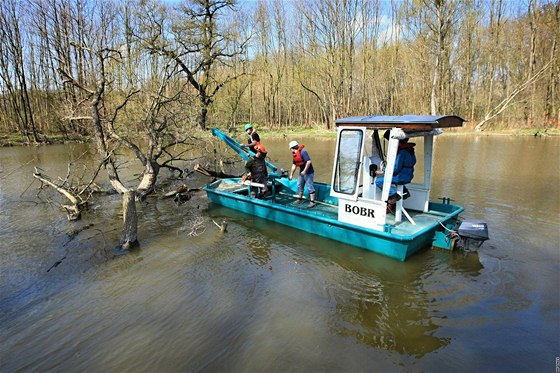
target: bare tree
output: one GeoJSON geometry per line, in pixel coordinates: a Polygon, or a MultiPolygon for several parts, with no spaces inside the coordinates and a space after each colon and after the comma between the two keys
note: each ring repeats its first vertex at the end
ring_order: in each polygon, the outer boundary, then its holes
{"type": "Polygon", "coordinates": [[[98,21],[91,20],[90,27],[96,31],[96,36],[90,40],[83,39],[82,43],[78,40],[70,40],[69,44],[76,54],[82,54],[90,61],[94,71],[93,83],[81,82],[78,70],[68,66],[69,62],[57,55],[57,69],[65,84],[70,84],[87,97],[89,104],[92,128],[97,150],[112,186],[119,194],[123,195],[124,223],[123,236],[121,242],[122,246],[126,248],[136,244],[137,219],[135,214],[128,213],[135,210],[135,199],[129,197],[135,193],[121,182],[116,164],[116,158],[115,150],[109,142],[111,129],[120,112],[137,91],[129,91],[119,103],[111,107],[108,97],[111,95],[113,80],[111,65],[121,63],[122,57],[118,47],[116,20],[115,15],[118,9],[112,8],[111,4],[99,1],[96,5],[98,21]]]}
{"type": "Polygon", "coordinates": [[[96,78],[94,82],[84,86],[74,74],[76,70],[68,71],[63,68],[64,64],[59,64],[58,70],[65,81],[69,82],[88,97],[93,133],[97,149],[112,186],[123,198],[123,209],[124,225],[122,242],[123,248],[132,245],[136,242],[137,223],[135,202],[136,198],[143,199],[154,190],[160,169],[165,167],[183,174],[182,169],[172,164],[183,159],[182,156],[187,150],[194,137],[185,134],[180,125],[184,119],[181,113],[182,106],[186,104],[184,84],[172,78],[177,75],[177,63],[170,59],[160,68],[152,65],[152,78],[137,87],[133,84],[125,84],[124,81],[132,82],[137,78],[132,69],[129,60],[141,61],[142,49],[134,49],[141,46],[122,36],[131,29],[132,19],[122,23],[120,16],[126,18],[130,15],[121,8],[106,10],[102,8],[112,4],[101,2],[98,27],[100,39],[89,45],[72,42],[72,48],[81,50],[86,58],[91,58],[96,78]],[[137,187],[128,186],[121,181],[117,165],[118,148],[123,145],[130,149],[143,166],[141,179],[137,187]],[[139,134],[148,140],[146,145],[141,145],[139,134]],[[126,25],[124,31],[121,25],[126,25]]]}
{"type": "Polygon", "coordinates": [[[206,129],[209,109],[213,102],[215,96],[222,87],[242,75],[232,75],[230,61],[236,56],[242,56],[248,40],[236,43],[228,31],[223,14],[234,7],[234,0],[192,0],[187,3],[175,9],[173,23],[170,27],[165,7],[155,5],[144,17],[143,33],[138,35],[144,42],[146,48],[171,60],[177,64],[191,86],[196,92],[199,104],[199,111],[197,123],[201,129],[206,129]]]}
{"type": "Polygon", "coordinates": [[[551,4],[544,7],[543,11],[545,19],[547,19],[546,24],[550,25],[549,31],[544,33],[543,38],[545,42],[542,43],[544,48],[545,54],[548,48],[550,59],[553,63],[549,71],[548,77],[545,82],[544,93],[543,122],[546,127],[560,124],[560,106],[558,102],[560,99],[560,62],[558,58],[554,58],[558,52],[558,43],[560,39],[560,3],[556,3],[555,5],[551,4]],[[552,45],[547,45],[545,41],[552,42],[552,45]]]}
{"type": "MultiPolygon", "coordinates": [[[[429,88],[429,102],[430,114],[435,115],[440,111],[441,102],[448,98],[445,95],[445,87],[451,86],[450,61],[449,63],[453,26],[457,23],[459,7],[457,1],[453,0],[449,1],[437,0],[423,0],[422,4],[415,2],[411,2],[408,8],[408,14],[406,26],[418,44],[422,51],[427,62],[425,66],[431,73],[429,88]]],[[[427,76],[426,72],[419,72],[423,75],[427,76]]]]}
{"type": "Polygon", "coordinates": [[[321,103],[326,114],[327,128],[331,126],[337,117],[347,115],[350,111],[350,103],[354,93],[354,70],[356,66],[356,48],[358,34],[361,26],[358,22],[361,6],[359,0],[331,0],[314,2],[306,9],[301,8],[307,3],[299,2],[299,12],[303,17],[303,27],[301,41],[310,46],[307,50],[310,60],[305,71],[299,75],[302,87],[314,95],[321,103]]]}
{"type": "Polygon", "coordinates": [[[147,140],[147,145],[142,145],[136,140],[137,136],[131,135],[127,125],[116,126],[116,121],[108,121],[109,136],[130,149],[143,166],[142,176],[137,188],[138,199],[142,200],[149,194],[153,192],[161,169],[166,168],[178,172],[180,177],[184,175],[184,170],[173,164],[179,161],[185,161],[184,154],[196,146],[196,138],[183,130],[181,125],[183,117],[181,113],[183,106],[192,103],[193,99],[185,96],[185,83],[178,82],[172,78],[177,75],[177,69],[174,61],[168,61],[161,72],[161,76],[144,86],[142,91],[138,93],[139,97],[134,114],[128,114],[128,119],[121,122],[138,121],[137,131],[143,134],[147,140]]]}
{"type": "Polygon", "coordinates": [[[12,109],[13,117],[19,124],[20,134],[29,142],[40,142],[35,124],[33,112],[29,95],[27,73],[24,61],[24,51],[25,45],[24,36],[20,27],[23,9],[19,6],[19,2],[15,0],[7,0],[0,3],[0,68],[2,80],[9,96],[9,100],[12,109]]]}

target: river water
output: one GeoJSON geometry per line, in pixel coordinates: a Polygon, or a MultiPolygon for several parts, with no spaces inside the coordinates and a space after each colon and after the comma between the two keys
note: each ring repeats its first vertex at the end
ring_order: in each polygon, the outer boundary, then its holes
{"type": "MultiPolygon", "coordinates": [[[[93,205],[80,222],[68,222],[59,208],[60,197],[50,189],[38,193],[39,183],[31,176],[35,165],[47,175],[64,178],[71,160],[75,174],[86,174],[94,165],[94,153],[87,144],[0,149],[0,371],[105,371],[318,371],[557,372],[560,352],[560,138],[439,136],[436,143],[432,197],[451,197],[466,209],[462,216],[487,221],[491,237],[475,255],[426,249],[402,263],[369,252],[210,204],[201,192],[179,207],[172,200],[151,198],[138,206],[140,248],[122,256],[115,248],[121,229],[120,197],[103,196],[103,205],[93,205]],[[228,220],[228,231],[222,234],[215,224],[228,220]]],[[[316,180],[330,182],[334,140],[303,139],[316,167],[316,180]]],[[[279,166],[290,167],[290,156],[285,140],[266,141],[271,160],[279,166]]],[[[201,186],[207,179],[194,175],[186,182],[193,187],[201,186]]],[[[133,169],[126,180],[133,182],[133,169]]]]}

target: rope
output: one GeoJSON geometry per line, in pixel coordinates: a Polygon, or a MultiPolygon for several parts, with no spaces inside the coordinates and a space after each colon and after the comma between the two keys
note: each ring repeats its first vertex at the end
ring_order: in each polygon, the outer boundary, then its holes
{"type": "Polygon", "coordinates": [[[443,225],[441,221],[438,221],[438,222],[444,229],[453,233],[455,233],[457,232],[448,228],[444,225],[443,225]]]}
{"type": "Polygon", "coordinates": [[[461,236],[457,233],[457,231],[447,228],[445,225],[443,225],[441,221],[438,221],[438,222],[446,231],[450,232],[450,234],[452,238],[459,237],[461,236]]]}

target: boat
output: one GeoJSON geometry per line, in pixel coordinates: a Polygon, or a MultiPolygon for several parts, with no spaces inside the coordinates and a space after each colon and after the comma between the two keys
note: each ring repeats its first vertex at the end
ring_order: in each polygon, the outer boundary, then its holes
{"type": "MultiPolygon", "coordinates": [[[[268,182],[269,195],[263,198],[250,198],[250,186],[263,186],[238,177],[218,179],[206,185],[204,189],[212,203],[371,251],[402,261],[424,248],[436,247],[452,251],[459,247],[467,251],[476,250],[488,237],[488,227],[484,221],[461,221],[458,215],[465,210],[461,206],[452,204],[453,199],[446,197],[431,202],[432,163],[434,146],[434,137],[442,133],[444,128],[461,127],[465,121],[457,116],[430,116],[407,115],[403,116],[364,116],[344,118],[335,121],[337,136],[331,184],[314,182],[316,203],[315,208],[308,208],[306,203],[294,204],[298,196],[297,181],[288,179],[285,172],[267,161],[269,173],[268,182]],[[406,185],[394,185],[400,199],[393,204],[389,198],[392,176],[399,144],[403,138],[418,141],[416,152],[423,151],[423,167],[414,167],[422,172],[406,185]],[[377,170],[384,170],[385,176],[381,189],[376,186],[378,175],[377,170]]],[[[227,144],[245,160],[254,155],[250,150],[214,127],[212,133],[227,144]]],[[[305,188],[304,199],[310,198],[305,188]]]]}

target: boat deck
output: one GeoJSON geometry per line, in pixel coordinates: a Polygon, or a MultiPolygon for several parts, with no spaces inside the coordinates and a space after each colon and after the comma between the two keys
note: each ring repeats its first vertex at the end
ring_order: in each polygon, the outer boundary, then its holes
{"type": "MultiPolygon", "coordinates": [[[[447,215],[436,211],[420,212],[422,211],[407,211],[416,224],[411,224],[403,215],[403,221],[395,225],[395,214],[390,212],[387,216],[387,224],[393,225],[392,233],[403,236],[407,236],[414,235],[426,228],[430,227],[442,220],[447,215]]],[[[308,200],[301,204],[294,204],[297,198],[280,193],[275,196],[267,199],[274,203],[294,208],[304,210],[306,214],[314,214],[337,220],[338,216],[338,206],[325,203],[318,203],[314,208],[308,208],[309,202],[308,200]]]]}
{"type": "MultiPolygon", "coordinates": [[[[416,224],[411,224],[403,214],[403,221],[396,225],[394,212],[387,215],[387,224],[393,226],[390,233],[400,236],[413,236],[424,230],[439,224],[449,218],[449,212],[430,210],[426,212],[406,210],[416,224]]],[[[259,200],[260,203],[267,205],[278,205],[287,207],[292,210],[296,210],[308,215],[316,215],[335,220],[338,220],[338,205],[321,201],[317,202],[316,206],[312,208],[308,208],[309,200],[305,198],[302,204],[296,204],[297,196],[289,190],[285,191],[281,189],[263,200],[259,200]]],[[[242,186],[235,184],[221,183],[216,190],[239,195],[248,198],[248,187],[242,186]]],[[[443,204],[435,203],[430,206],[441,207],[443,204]]]]}

